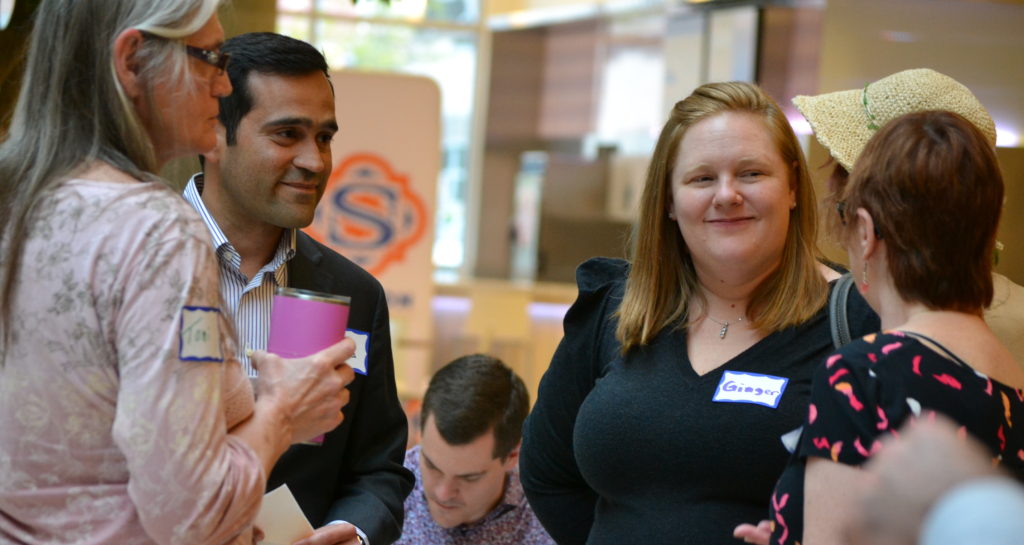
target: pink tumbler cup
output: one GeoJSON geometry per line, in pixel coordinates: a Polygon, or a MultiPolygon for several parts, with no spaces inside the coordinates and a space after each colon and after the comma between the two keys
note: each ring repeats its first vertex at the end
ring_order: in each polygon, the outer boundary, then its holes
{"type": "Polygon", "coordinates": [[[311,355],[344,339],[348,321],[350,298],[294,288],[278,287],[274,299],[271,315],[271,322],[267,350],[282,357],[289,358],[299,358],[311,355]]]}
{"type": "MultiPolygon", "coordinates": [[[[350,298],[294,288],[278,287],[274,297],[267,351],[285,358],[299,358],[311,355],[340,341],[345,338],[349,311],[350,298]]],[[[321,435],[304,444],[322,445],[324,437],[321,435]]]]}

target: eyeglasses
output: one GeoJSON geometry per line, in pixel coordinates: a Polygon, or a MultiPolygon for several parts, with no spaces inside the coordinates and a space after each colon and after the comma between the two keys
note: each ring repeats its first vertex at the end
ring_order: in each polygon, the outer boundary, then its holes
{"type": "MultiPolygon", "coordinates": [[[[218,75],[223,75],[231,55],[218,50],[203,49],[186,44],[183,44],[188,55],[218,69],[218,75]]],[[[149,31],[139,30],[144,38],[151,39],[171,40],[171,39],[148,32],[149,31]]]]}
{"type": "Polygon", "coordinates": [[[218,50],[208,50],[192,46],[185,44],[187,54],[197,59],[218,69],[218,75],[223,75],[231,55],[218,50]]]}
{"type": "MultiPolygon", "coordinates": [[[[846,226],[846,215],[847,205],[846,201],[837,201],[835,204],[835,208],[838,215],[843,226],[846,226]]],[[[874,224],[874,231],[876,238],[880,240],[884,238],[877,224],[874,224]]]]}
{"type": "Polygon", "coordinates": [[[835,204],[836,211],[840,219],[841,224],[845,226],[846,224],[846,217],[845,212],[846,214],[847,203],[844,201],[837,201],[835,204]]]}

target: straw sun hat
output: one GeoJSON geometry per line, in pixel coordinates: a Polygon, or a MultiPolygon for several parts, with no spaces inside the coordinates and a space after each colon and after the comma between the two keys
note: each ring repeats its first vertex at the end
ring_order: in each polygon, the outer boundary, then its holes
{"type": "Polygon", "coordinates": [[[930,69],[912,69],[893,74],[859,89],[835,92],[814,96],[796,96],[793,103],[810,124],[818,140],[847,171],[852,171],[854,163],[868,141],[878,129],[893,119],[909,113],[926,110],[946,110],[959,114],[979,128],[991,145],[995,147],[996,137],[995,124],[985,108],[967,88],[953,79],[930,69]]]}

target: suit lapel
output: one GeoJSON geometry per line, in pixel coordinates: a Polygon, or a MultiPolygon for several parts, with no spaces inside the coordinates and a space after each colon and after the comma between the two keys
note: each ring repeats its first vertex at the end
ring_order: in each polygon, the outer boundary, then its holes
{"type": "Polygon", "coordinates": [[[296,253],[288,266],[288,283],[290,287],[324,291],[329,284],[329,279],[320,277],[326,273],[318,266],[323,258],[321,251],[308,235],[300,231],[296,235],[296,253]]]}

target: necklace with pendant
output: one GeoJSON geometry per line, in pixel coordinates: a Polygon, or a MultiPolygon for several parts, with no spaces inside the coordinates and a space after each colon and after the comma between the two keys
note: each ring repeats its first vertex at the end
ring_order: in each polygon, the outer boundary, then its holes
{"type": "Polygon", "coordinates": [[[743,321],[744,319],[742,316],[733,321],[721,321],[714,318],[709,315],[706,315],[707,318],[721,326],[719,333],[719,338],[724,339],[728,331],[729,327],[731,323],[738,323],[743,321]]]}

